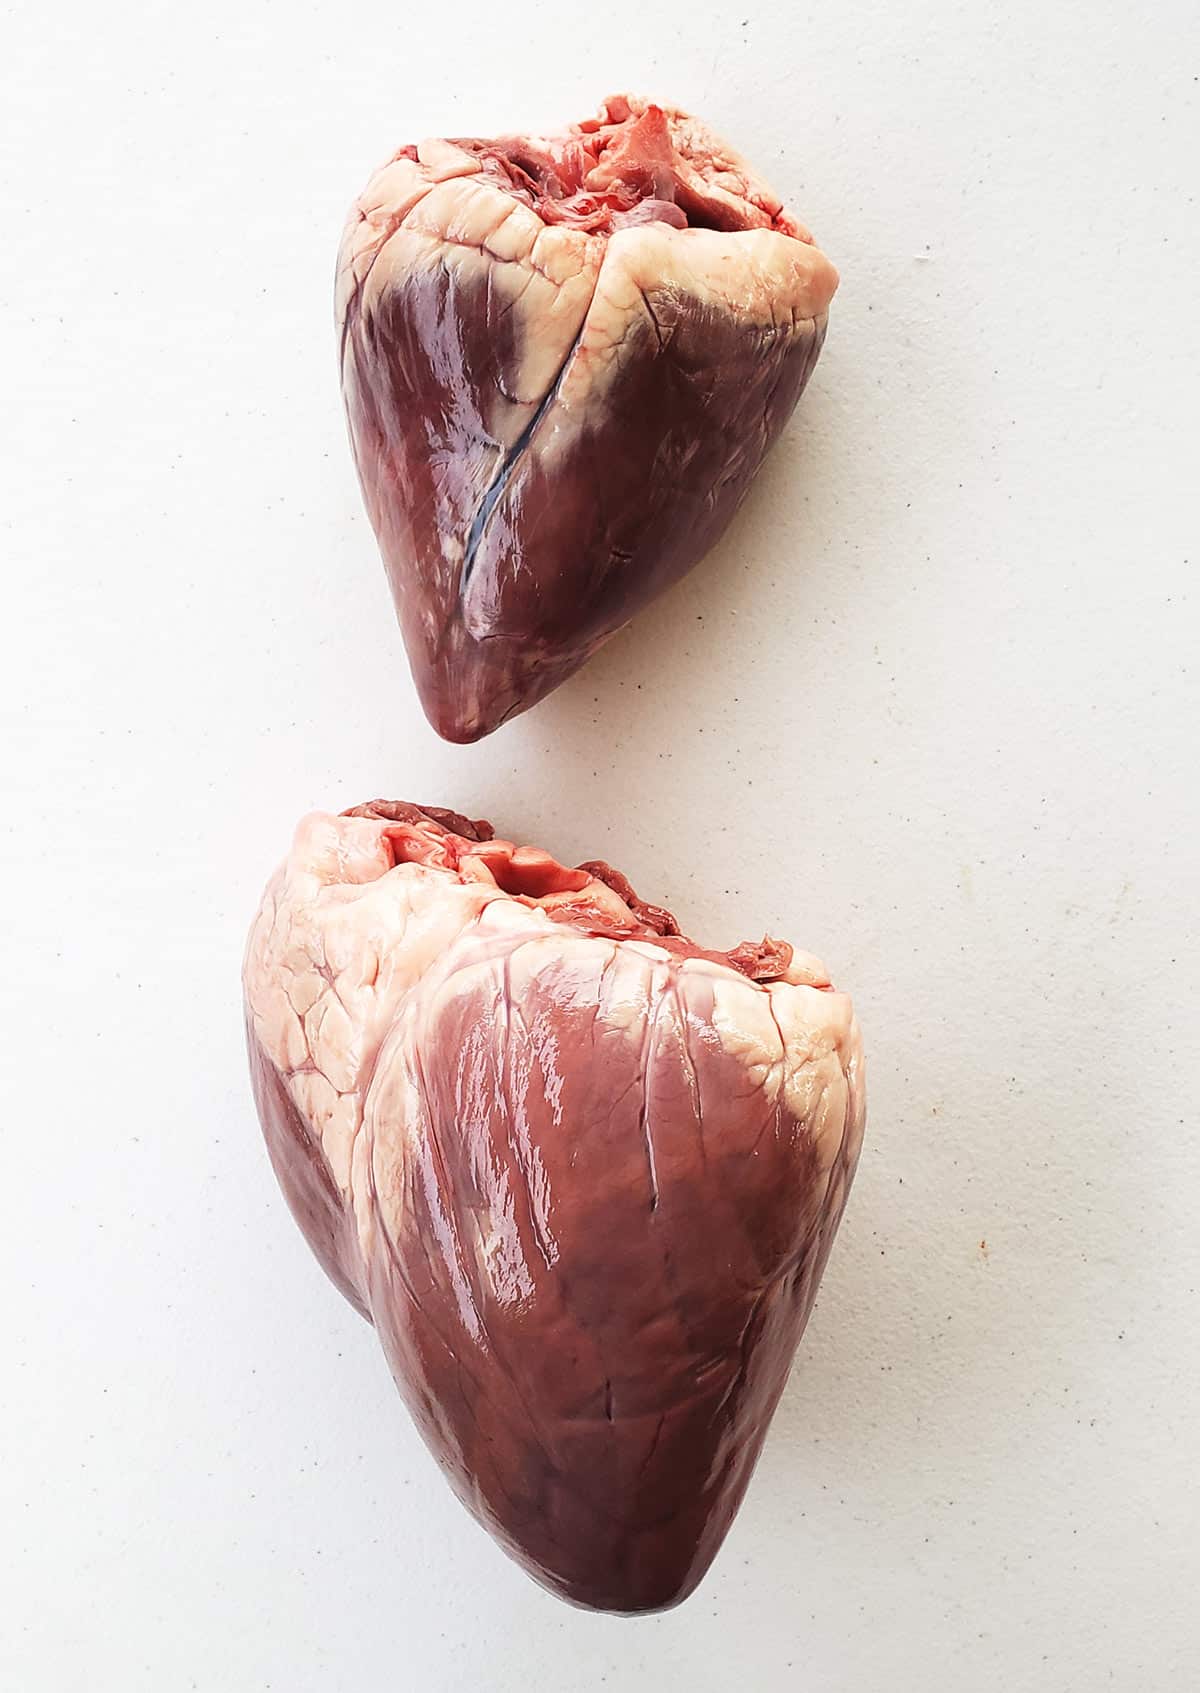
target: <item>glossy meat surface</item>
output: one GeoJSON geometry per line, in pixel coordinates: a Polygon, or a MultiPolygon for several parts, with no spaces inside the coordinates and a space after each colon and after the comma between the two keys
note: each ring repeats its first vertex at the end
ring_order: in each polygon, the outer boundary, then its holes
{"type": "Polygon", "coordinates": [[[487,825],[413,806],[376,802],[344,816],[310,816],[267,891],[247,947],[245,989],[252,1081],[271,1157],[289,1204],[327,1273],[375,1326],[409,1410],[464,1503],[533,1575],[572,1602],[617,1611],[651,1610],[683,1599],[707,1569],[739,1505],[811,1306],[859,1155],[864,1113],[861,1049],[852,1009],[815,960],[773,940],[715,952],[684,938],[669,913],[638,900],[623,877],[600,862],[571,870],[542,852],[494,840],[487,825]]]}
{"type": "Polygon", "coordinates": [[[837,274],[806,231],[735,153],[687,113],[622,96],[606,101],[600,116],[557,137],[425,142],[403,148],[374,176],[352,210],[339,255],[337,301],[345,405],[360,481],[380,545],[420,695],[430,721],[449,740],[472,741],[542,698],[653,597],[687,572],[720,537],[800,396],[820,350],[837,274]]]}

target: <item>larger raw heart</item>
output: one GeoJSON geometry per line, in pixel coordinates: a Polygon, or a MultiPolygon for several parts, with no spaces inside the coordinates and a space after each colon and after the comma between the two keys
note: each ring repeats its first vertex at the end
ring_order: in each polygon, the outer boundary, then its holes
{"type": "Polygon", "coordinates": [[[542,698],[653,597],[690,570],[725,530],[767,451],[792,412],[819,354],[837,274],[807,232],[737,154],[688,114],[621,96],[606,101],[599,117],[548,140],[436,141],[404,147],[374,176],[354,207],[341,245],[337,297],[344,395],[353,449],[370,518],[378,536],[418,690],[431,723],[449,740],[472,741],[542,698]]]}
{"type": "Polygon", "coordinates": [[[374,1322],[405,1402],[464,1503],[533,1575],[570,1601],[622,1612],[660,1608],[686,1597],[710,1565],[743,1495],[816,1293],[859,1155],[864,1111],[859,1036],[848,999],[830,988],[819,962],[770,940],[721,953],[699,948],[603,863],[572,870],[453,814],[378,802],[349,815],[307,818],[265,898],[248,947],[245,982],[254,1089],[273,1163],[293,1211],[335,1284],[374,1322]]]}

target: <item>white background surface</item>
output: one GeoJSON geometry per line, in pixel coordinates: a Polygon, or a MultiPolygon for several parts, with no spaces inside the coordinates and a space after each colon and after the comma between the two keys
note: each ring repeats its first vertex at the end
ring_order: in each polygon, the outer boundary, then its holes
{"type": "Polygon", "coordinates": [[[695,1693],[1184,1690],[1199,1686],[1200,1383],[1195,734],[1200,35],[1193,5],[678,5],[620,0],[572,16],[551,5],[30,4],[4,12],[2,217],[4,666],[3,1283],[0,1685],[14,1693],[674,1689],[695,1693]],[[323,1279],[274,1189],[244,1078],[237,975],[245,925],[299,814],[384,794],[461,807],[571,858],[604,854],[713,942],[776,931],[820,952],[857,999],[871,1049],[872,1119],[859,1180],[801,1358],[743,1512],[709,1580],[681,1611],[635,1622],[571,1612],[507,1564],[453,1501],[405,1418],[372,1335],[323,1279]],[[628,85],[696,108],[778,182],[843,271],[825,355],[794,424],[719,553],[548,702],[474,750],[442,746],[419,717],[342,434],[329,306],[334,245],[348,199],[391,147],[427,133],[555,126],[628,85]]]}

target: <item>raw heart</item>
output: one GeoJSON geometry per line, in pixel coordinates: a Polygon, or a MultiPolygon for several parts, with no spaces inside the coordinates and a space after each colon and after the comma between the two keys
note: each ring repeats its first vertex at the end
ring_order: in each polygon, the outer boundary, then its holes
{"type": "Polygon", "coordinates": [[[599,862],[571,871],[542,852],[492,839],[489,827],[446,812],[381,801],[341,816],[305,819],[252,927],[244,974],[254,1092],[273,1164],[293,1212],[328,1274],[376,1327],[404,1401],[463,1502],[533,1576],[578,1605],[625,1612],[662,1608],[687,1596],[708,1568],[741,1501],[816,1292],[858,1158],[864,1119],[862,1060],[854,1012],[814,959],[771,940],[719,954],[684,939],[669,914],[638,900],[624,878],[599,862]]]}
{"type": "Polygon", "coordinates": [[[820,351],[837,274],[807,232],[745,163],[699,121],[675,109],[616,95],[595,119],[549,139],[431,141],[403,148],[375,174],[352,210],[339,253],[337,301],[345,411],[365,500],[382,552],[418,690],[430,722],[448,740],[473,741],[545,696],[652,598],[691,569],[723,533],[800,396],[820,351]]]}

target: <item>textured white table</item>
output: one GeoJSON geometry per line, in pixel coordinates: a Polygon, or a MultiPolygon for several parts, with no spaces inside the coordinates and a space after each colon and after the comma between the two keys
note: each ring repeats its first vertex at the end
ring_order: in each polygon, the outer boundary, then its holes
{"type": "Polygon", "coordinates": [[[1,1686],[19,1693],[691,1690],[818,1693],[1185,1691],[1200,1684],[1193,1602],[1199,1576],[1196,732],[1199,34],[1193,5],[811,6],[688,7],[621,0],[568,24],[556,6],[81,5],[26,2],[2,19],[3,194],[5,655],[2,1287],[1,1686]],[[743,1512],[710,1578],[682,1611],[633,1623],[569,1611],[520,1576],[456,1506],[406,1420],[373,1337],[319,1274],[271,1180],[246,1089],[236,984],[244,926],[299,813],[381,793],[464,807],[571,858],[605,854],[703,937],[729,942],[767,928],[819,951],[857,998],[871,1048],[872,1122],[859,1180],[801,1358],[743,1512]],[[825,355],[798,418],[720,553],[545,705],[473,750],[440,745],[419,718],[341,433],[330,317],[331,256],[345,206],[372,164],[403,138],[567,120],[630,84],[692,106],[740,144],[809,220],[844,274],[825,355]]]}

